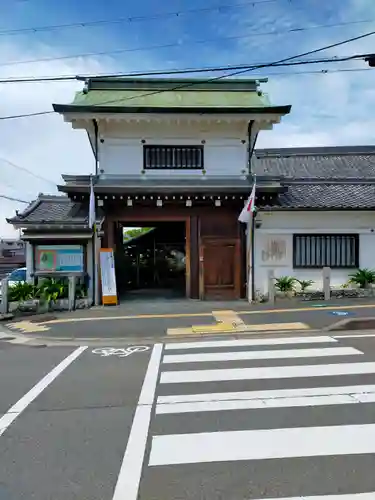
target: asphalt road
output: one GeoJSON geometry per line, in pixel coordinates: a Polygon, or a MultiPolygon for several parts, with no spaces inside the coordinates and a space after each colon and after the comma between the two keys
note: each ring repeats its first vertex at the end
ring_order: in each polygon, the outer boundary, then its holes
{"type": "MultiPolygon", "coordinates": [[[[130,317],[125,315],[119,310],[110,310],[101,308],[100,310],[76,311],[72,314],[65,314],[55,317],[51,316],[52,321],[47,321],[41,316],[39,320],[28,317],[5,325],[9,330],[24,333],[25,321],[29,323],[30,329],[26,328],[26,333],[33,334],[34,325],[40,321],[46,330],[34,332],[37,337],[76,339],[97,339],[132,338],[145,339],[150,338],[157,339],[166,335],[168,329],[182,328],[200,325],[212,325],[216,322],[211,311],[207,309],[205,313],[195,312],[191,315],[186,311],[176,317],[165,315],[130,317]],[[22,327],[19,331],[18,324],[22,327]]],[[[309,303],[290,309],[286,307],[273,311],[266,307],[260,307],[238,312],[239,318],[247,325],[259,326],[259,331],[264,331],[267,325],[279,324],[282,331],[284,324],[297,325],[294,329],[299,329],[298,325],[302,323],[308,329],[319,329],[328,327],[340,321],[349,319],[375,317],[375,305],[352,301],[346,304],[342,300],[336,304],[330,303],[325,307],[315,307],[309,303]]],[[[168,313],[178,313],[181,311],[171,308],[168,313]]]]}
{"type": "Polygon", "coordinates": [[[375,337],[295,337],[280,336],[226,341],[207,341],[148,346],[145,350],[91,347],[66,348],[62,347],[36,348],[0,343],[0,500],[36,499],[41,500],[242,500],[268,499],[345,500],[374,500],[375,493],[375,337]]]}

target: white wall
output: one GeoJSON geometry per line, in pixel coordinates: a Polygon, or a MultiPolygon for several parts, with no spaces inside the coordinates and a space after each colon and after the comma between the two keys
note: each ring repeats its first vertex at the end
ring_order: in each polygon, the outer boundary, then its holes
{"type": "MultiPolygon", "coordinates": [[[[99,144],[100,150],[100,169],[104,170],[104,175],[140,175],[143,168],[143,148],[142,139],[146,141],[146,145],[201,145],[204,139],[204,167],[207,176],[212,175],[236,175],[241,176],[242,170],[247,169],[247,123],[215,123],[203,125],[198,122],[188,123],[181,121],[175,123],[141,123],[130,126],[119,123],[117,125],[109,124],[100,127],[100,138],[105,141],[99,144]]],[[[185,176],[202,176],[201,170],[147,170],[147,176],[168,176],[172,175],[185,176]]]]}
{"type": "MultiPolygon", "coordinates": [[[[304,233],[317,233],[321,234],[348,233],[359,234],[359,267],[375,269],[375,212],[342,212],[278,212],[260,213],[256,219],[262,222],[261,228],[256,230],[255,243],[255,278],[256,288],[263,292],[267,291],[268,285],[267,280],[268,270],[273,269],[276,277],[285,276],[292,276],[298,279],[313,280],[314,284],[312,288],[322,288],[322,269],[293,269],[293,234],[304,233]],[[276,246],[280,254],[271,256],[268,252],[271,243],[276,246]]],[[[350,269],[331,269],[331,285],[337,287],[347,282],[350,269]]]]}

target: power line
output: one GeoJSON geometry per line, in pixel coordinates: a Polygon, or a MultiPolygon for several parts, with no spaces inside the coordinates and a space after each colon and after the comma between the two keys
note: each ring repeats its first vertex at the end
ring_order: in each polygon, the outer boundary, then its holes
{"type": "MultiPolygon", "coordinates": [[[[0,83],[27,83],[50,82],[55,82],[79,80],[83,80],[98,77],[108,78],[115,77],[136,77],[153,76],[174,75],[209,72],[218,72],[230,70],[244,69],[251,68],[255,65],[268,64],[271,63],[254,63],[252,64],[240,64],[235,66],[231,65],[219,66],[209,66],[198,68],[186,68],[171,70],[166,69],[162,70],[154,70],[146,72],[131,72],[127,73],[119,72],[110,74],[106,73],[93,75],[77,75],[38,77],[25,77],[0,79],[0,83]]],[[[371,54],[355,54],[348,56],[337,57],[317,59],[305,59],[307,60],[278,64],[273,65],[276,67],[304,65],[307,64],[320,64],[346,61],[364,59],[371,54]]],[[[332,72],[338,72],[342,70],[332,70],[332,72]]]]}
{"type": "Polygon", "coordinates": [[[185,15],[216,11],[220,13],[225,13],[225,11],[241,7],[254,6],[265,4],[278,2],[280,0],[250,0],[250,1],[231,4],[217,5],[212,7],[200,8],[168,12],[162,13],[164,12],[140,16],[130,16],[111,19],[104,19],[93,21],[83,21],[79,22],[53,25],[49,25],[26,28],[22,28],[6,30],[0,30],[0,36],[9,35],[31,34],[34,33],[61,30],[76,28],[84,28],[112,24],[131,23],[149,21],[158,21],[164,18],[176,18],[185,15]]]}
{"type": "Polygon", "coordinates": [[[33,172],[24,167],[22,167],[12,162],[5,158],[1,157],[0,156],[0,161],[2,161],[14,168],[27,173],[37,179],[51,184],[55,187],[56,187],[56,183],[33,172]]]}
{"type": "Polygon", "coordinates": [[[0,198],[8,200],[22,203],[26,204],[30,204],[30,202],[28,201],[23,200],[16,198],[15,198],[0,194],[0,198]]]}
{"type": "MultiPolygon", "coordinates": [[[[311,55],[349,43],[366,38],[375,34],[375,31],[373,31],[350,38],[315,49],[299,54],[278,60],[271,63],[267,63],[263,64],[250,66],[247,68],[227,74],[205,80],[207,83],[249,72],[258,69],[279,66],[289,62],[295,59],[299,59],[311,55]]],[[[166,92],[165,89],[151,92],[144,94],[139,94],[123,99],[118,99],[105,101],[98,103],[92,106],[102,106],[108,104],[112,104],[120,101],[123,102],[132,100],[141,97],[145,97],[166,92]]],[[[30,113],[0,117],[0,120],[5,120],[22,118],[54,113],[54,111],[42,111],[44,112],[30,113]]],[[[199,81],[191,82],[182,84],[168,90],[169,92],[186,88],[203,83],[200,79],[199,81]]],[[[301,61],[297,64],[307,64],[312,63],[309,61],[301,61]]]]}
{"type": "Polygon", "coordinates": [[[125,53],[140,52],[144,52],[154,50],[163,50],[178,47],[182,47],[186,45],[196,45],[220,42],[224,41],[239,40],[262,36],[277,36],[292,33],[299,33],[311,30],[339,27],[346,27],[354,24],[375,22],[375,18],[371,20],[353,21],[307,26],[297,27],[284,30],[251,33],[244,35],[236,35],[210,38],[179,43],[175,43],[129,48],[125,48],[101,51],[83,53],[54,57],[49,57],[0,63],[0,67],[47,62],[76,59],[79,58],[98,57],[125,53]]]}

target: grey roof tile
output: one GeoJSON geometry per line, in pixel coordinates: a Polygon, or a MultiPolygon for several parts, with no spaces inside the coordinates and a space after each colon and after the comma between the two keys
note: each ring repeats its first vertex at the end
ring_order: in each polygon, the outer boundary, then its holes
{"type": "Polygon", "coordinates": [[[279,195],[277,205],[269,208],[278,209],[349,209],[375,209],[375,184],[294,184],[288,186],[288,191],[279,195]]]}
{"type": "Polygon", "coordinates": [[[14,217],[6,220],[10,223],[27,223],[31,224],[50,223],[62,224],[71,223],[80,223],[85,224],[88,220],[88,208],[87,204],[72,201],[66,196],[50,196],[40,195],[37,199],[30,204],[25,210],[14,217]]]}
{"type": "Polygon", "coordinates": [[[358,147],[347,147],[300,148],[261,150],[255,150],[252,162],[253,172],[259,175],[281,176],[291,179],[371,179],[375,180],[375,146],[360,146],[358,147]]]}

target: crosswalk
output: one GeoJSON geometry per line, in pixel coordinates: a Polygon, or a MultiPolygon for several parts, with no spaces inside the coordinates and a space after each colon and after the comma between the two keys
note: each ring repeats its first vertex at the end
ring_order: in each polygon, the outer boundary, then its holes
{"type": "Polygon", "coordinates": [[[326,336],[309,337],[249,339],[165,344],[150,430],[150,443],[139,495],[141,499],[252,500],[265,499],[304,500],[375,500],[375,481],[372,476],[375,464],[375,365],[357,348],[341,344],[339,340],[326,336]],[[160,477],[165,478],[160,492],[160,477]],[[153,494],[159,484],[158,496],[153,494]]]}

